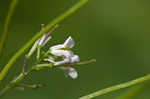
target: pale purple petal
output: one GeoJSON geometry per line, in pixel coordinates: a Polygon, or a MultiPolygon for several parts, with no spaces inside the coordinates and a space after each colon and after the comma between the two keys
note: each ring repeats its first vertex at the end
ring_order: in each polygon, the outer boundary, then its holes
{"type": "Polygon", "coordinates": [[[48,44],[47,43],[51,38],[51,36],[50,36],[42,43],[41,47],[42,45],[42,47],[46,45],[44,44],[48,44]]]}
{"type": "Polygon", "coordinates": [[[46,35],[45,33],[40,39],[39,44],[41,47],[45,39],[46,35]]]}

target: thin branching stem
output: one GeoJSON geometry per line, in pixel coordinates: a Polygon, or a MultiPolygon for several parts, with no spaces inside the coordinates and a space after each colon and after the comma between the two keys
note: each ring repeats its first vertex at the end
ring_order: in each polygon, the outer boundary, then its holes
{"type": "Polygon", "coordinates": [[[35,36],[31,38],[31,40],[26,43],[19,51],[18,50],[16,54],[14,54],[14,55],[4,67],[0,74],[0,84],[1,82],[4,78],[8,72],[9,70],[20,56],[25,53],[26,50],[39,38],[45,33],[52,28],[57,24],[59,23],[74,13],[78,10],[88,2],[88,0],[80,0],[80,1],[68,10],[55,19],[51,22],[43,29],[41,30],[43,31],[38,32],[35,36]]]}
{"type": "Polygon", "coordinates": [[[4,28],[2,35],[2,37],[0,43],[0,57],[2,57],[2,55],[4,47],[6,41],[9,28],[9,26],[11,22],[11,20],[16,8],[19,0],[12,0],[11,5],[10,3],[10,7],[8,13],[8,14],[5,21],[4,28]]]}
{"type": "Polygon", "coordinates": [[[17,87],[23,79],[34,71],[37,71],[44,68],[50,68],[54,65],[50,63],[51,64],[42,64],[34,66],[28,71],[27,71],[25,76],[23,72],[22,72],[14,79],[2,90],[1,89],[0,96],[0,97],[4,96],[6,94],[10,91],[17,87]]]}
{"type": "MultiPolygon", "coordinates": [[[[53,64],[51,63],[47,64],[39,64],[35,66],[31,66],[33,67],[28,71],[27,71],[25,76],[23,72],[22,72],[14,79],[0,92],[0,97],[4,96],[6,94],[10,91],[17,87],[19,84],[20,86],[21,81],[27,76],[33,72],[36,71],[38,71],[45,68],[56,68],[59,66],[53,66],[53,64]]],[[[94,59],[88,61],[80,62],[83,64],[78,63],[80,64],[75,64],[77,63],[71,65],[74,66],[78,66],[91,63],[91,62],[95,62],[96,61],[91,61],[94,59]]]]}
{"type": "Polygon", "coordinates": [[[147,75],[143,77],[138,78],[134,80],[133,80],[123,83],[109,87],[95,92],[89,94],[85,96],[78,98],[81,99],[91,99],[95,97],[109,93],[120,89],[129,87],[137,84],[142,83],[146,81],[150,80],[150,74],[147,75]]]}

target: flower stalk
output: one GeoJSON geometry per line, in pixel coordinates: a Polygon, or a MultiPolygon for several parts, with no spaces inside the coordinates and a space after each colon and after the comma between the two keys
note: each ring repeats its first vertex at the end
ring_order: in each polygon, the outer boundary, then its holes
{"type": "Polygon", "coordinates": [[[68,17],[74,13],[78,10],[88,2],[88,0],[80,0],[78,3],[73,6],[68,10],[55,19],[51,22],[43,29],[39,32],[32,38],[31,39],[31,40],[26,43],[17,53],[16,51],[16,55],[15,53],[13,57],[12,55],[12,57],[4,67],[0,73],[0,85],[2,81],[5,77],[10,69],[19,57],[26,52],[29,47],[38,39],[45,33],[57,24],[61,22],[68,17]]]}
{"type": "MultiPolygon", "coordinates": [[[[42,69],[49,68],[54,69],[52,68],[56,68],[57,67],[52,64],[54,63],[50,63],[48,64],[38,64],[34,66],[32,66],[32,68],[26,72],[26,74],[25,76],[23,72],[22,72],[14,79],[0,92],[0,97],[4,96],[6,94],[10,91],[16,88],[21,85],[22,84],[20,84],[23,79],[28,76],[30,76],[28,75],[34,72],[37,72],[42,69]]],[[[82,65],[88,64],[96,61],[90,61],[93,60],[94,60],[96,59],[91,59],[91,60],[87,61],[80,62],[77,64],[72,64],[72,66],[80,66],[81,64],[79,63],[82,63],[82,65]]],[[[27,88],[31,88],[34,89],[32,85],[32,87],[31,86],[27,88]]],[[[60,64],[59,67],[62,67],[60,64]]],[[[66,64],[65,66],[67,66],[66,64]]],[[[25,87],[27,87],[26,85],[25,87]]]]}

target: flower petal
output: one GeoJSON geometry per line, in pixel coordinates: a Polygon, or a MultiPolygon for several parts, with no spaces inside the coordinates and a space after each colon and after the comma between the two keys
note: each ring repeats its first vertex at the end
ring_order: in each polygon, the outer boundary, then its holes
{"type": "Polygon", "coordinates": [[[56,66],[61,65],[67,63],[71,62],[69,61],[71,60],[67,58],[61,61],[55,62],[54,65],[56,66]]]}
{"type": "Polygon", "coordinates": [[[78,77],[78,73],[77,72],[74,68],[70,67],[58,67],[63,70],[68,74],[66,75],[72,78],[72,79],[76,79],[78,77]]]}
{"type": "Polygon", "coordinates": [[[53,63],[55,67],[56,66],[60,65],[70,62],[70,59],[67,58],[61,61],[57,61],[57,62],[52,59],[44,59],[44,61],[47,61],[53,63]]]}
{"type": "Polygon", "coordinates": [[[75,63],[80,61],[80,59],[78,55],[73,55],[75,56],[71,57],[71,63],[75,63]]]}
{"type": "Polygon", "coordinates": [[[72,52],[67,50],[55,49],[51,48],[51,54],[55,55],[56,56],[63,57],[64,55],[65,58],[69,58],[73,56],[73,53],[72,52]]]}
{"type": "Polygon", "coordinates": [[[72,37],[70,36],[69,36],[63,45],[66,47],[72,48],[75,44],[75,43],[72,37]]]}
{"type": "Polygon", "coordinates": [[[76,79],[78,77],[78,73],[77,72],[74,68],[70,67],[68,73],[68,74],[71,78],[76,79]]]}
{"type": "Polygon", "coordinates": [[[55,45],[51,47],[50,46],[50,50],[61,50],[59,49],[64,48],[64,45],[62,44],[57,44],[59,45],[55,45]]]}

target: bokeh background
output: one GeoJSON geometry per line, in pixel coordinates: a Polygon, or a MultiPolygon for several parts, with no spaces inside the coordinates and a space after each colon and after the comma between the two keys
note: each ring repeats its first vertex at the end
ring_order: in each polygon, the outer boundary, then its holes
{"type": "MultiPolygon", "coordinates": [[[[86,95],[87,94],[110,86],[128,81],[145,75],[150,73],[150,5],[150,0],[89,0],[89,3],[72,16],[66,20],[61,23],[59,28],[53,33],[51,41],[47,44],[47,48],[52,45],[64,42],[67,37],[71,35],[76,41],[76,45],[73,50],[80,56],[81,60],[86,60],[94,58],[98,61],[96,63],[92,63],[85,66],[77,67],[76,68],[79,73],[79,78],[75,80],[68,78],[64,77],[63,72],[60,70],[55,69],[53,70],[46,69],[36,73],[33,73],[22,82],[31,84],[38,83],[43,83],[47,86],[38,90],[26,89],[22,91],[15,90],[8,93],[3,99],[69,99],[76,99],[80,96],[86,95]]],[[[40,24],[47,24],[57,16],[62,13],[74,4],[80,0],[19,0],[19,4],[13,17],[10,28],[4,56],[1,61],[0,69],[4,68],[3,67],[14,53],[26,43],[30,38],[34,36],[36,32],[40,31],[40,24]]],[[[0,37],[3,30],[4,21],[8,11],[9,5],[12,0],[0,0],[0,37]]],[[[7,85],[8,81],[15,77],[22,69],[24,54],[16,63],[6,78],[3,85],[7,85]]],[[[109,94],[97,97],[94,99],[115,99],[130,88],[126,88],[121,90],[110,93],[109,94]]],[[[148,86],[134,99],[149,99],[150,95],[149,96],[150,87],[148,86]]],[[[28,67],[30,67],[30,64],[34,63],[34,59],[31,59],[28,67]]]]}

